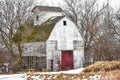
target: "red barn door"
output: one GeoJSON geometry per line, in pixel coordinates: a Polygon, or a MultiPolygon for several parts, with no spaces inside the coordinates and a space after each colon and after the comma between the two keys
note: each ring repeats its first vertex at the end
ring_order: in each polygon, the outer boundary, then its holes
{"type": "Polygon", "coordinates": [[[74,67],[73,52],[74,51],[62,51],[62,68],[61,66],[62,70],[67,70],[75,68],[74,67]]]}

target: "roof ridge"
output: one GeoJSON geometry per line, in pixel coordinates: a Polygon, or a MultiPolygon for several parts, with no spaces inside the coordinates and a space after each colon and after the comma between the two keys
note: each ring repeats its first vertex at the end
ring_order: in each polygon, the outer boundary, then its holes
{"type": "MultiPolygon", "coordinates": [[[[58,7],[56,6],[48,6],[38,5],[34,6],[37,7],[58,7]]],[[[60,8],[59,6],[58,8],[60,8]]]]}
{"type": "Polygon", "coordinates": [[[58,12],[62,12],[63,11],[60,7],[52,6],[42,6],[39,5],[35,6],[32,10],[33,13],[36,8],[37,8],[41,11],[51,11],[58,12]]]}

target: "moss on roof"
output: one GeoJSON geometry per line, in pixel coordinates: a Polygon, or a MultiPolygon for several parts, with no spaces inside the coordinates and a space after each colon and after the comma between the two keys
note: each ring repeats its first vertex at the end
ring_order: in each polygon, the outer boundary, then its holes
{"type": "Polygon", "coordinates": [[[65,16],[58,16],[60,17],[52,18],[48,19],[46,22],[39,26],[39,25],[36,26],[27,24],[27,27],[26,24],[20,27],[19,28],[13,39],[15,43],[22,42],[33,42],[46,41],[49,37],[49,36],[53,29],[56,23],[64,17],[65,16]]]}
{"type": "Polygon", "coordinates": [[[63,11],[60,7],[48,6],[35,6],[32,11],[33,13],[36,8],[41,11],[47,11],[58,12],[62,12],[63,11]]]}

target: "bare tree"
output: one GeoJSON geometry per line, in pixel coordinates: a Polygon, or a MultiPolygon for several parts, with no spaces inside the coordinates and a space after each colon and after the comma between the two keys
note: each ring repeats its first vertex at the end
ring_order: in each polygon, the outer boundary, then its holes
{"type": "MultiPolygon", "coordinates": [[[[116,19],[115,17],[116,23],[114,24],[115,26],[114,30],[116,34],[120,37],[120,9],[116,12],[116,19]]],[[[120,38],[118,39],[120,42],[120,38]]]]}
{"type": "Polygon", "coordinates": [[[111,51],[114,38],[114,32],[112,28],[114,27],[113,24],[114,15],[114,11],[110,5],[108,5],[105,10],[103,14],[101,16],[99,22],[97,26],[98,26],[97,37],[94,38],[94,42],[96,43],[95,46],[95,52],[96,50],[95,55],[98,55],[96,56],[94,57],[98,59],[95,60],[106,60],[104,59],[110,60],[111,58],[112,51],[111,53],[111,51]]]}
{"type": "Polygon", "coordinates": [[[98,6],[98,4],[97,0],[65,0],[66,5],[65,8],[65,12],[68,17],[70,17],[70,18],[77,26],[84,40],[85,52],[85,57],[87,57],[86,59],[88,59],[87,61],[91,61],[89,59],[91,58],[87,58],[92,54],[89,54],[95,51],[93,50],[92,49],[94,43],[95,45],[95,41],[93,41],[97,39],[98,26],[97,25],[99,24],[101,15],[103,15],[103,12],[104,14],[106,8],[107,8],[109,2],[105,4],[101,7],[98,6]]]}
{"type": "MultiPolygon", "coordinates": [[[[0,35],[5,45],[12,56],[14,60],[16,57],[16,55],[13,48],[14,48],[13,45],[17,45],[19,53],[18,56],[21,57],[22,55],[22,49],[21,45],[22,46],[20,42],[19,42],[16,44],[14,44],[13,38],[16,32],[20,25],[21,26],[26,20],[30,20],[29,19],[32,14],[31,15],[31,10],[33,6],[34,2],[33,4],[33,0],[1,0],[0,3],[0,35]]],[[[19,59],[19,57],[17,61],[21,61],[19,59]]],[[[17,63],[16,61],[15,65],[17,63]]]]}

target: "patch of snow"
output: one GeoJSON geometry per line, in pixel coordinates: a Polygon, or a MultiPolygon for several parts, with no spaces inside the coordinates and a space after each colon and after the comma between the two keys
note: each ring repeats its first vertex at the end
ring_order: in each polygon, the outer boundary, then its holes
{"type": "Polygon", "coordinates": [[[77,74],[81,72],[81,70],[82,72],[84,68],[79,68],[81,69],[76,69],[63,71],[55,72],[38,72],[35,74],[58,74],[62,73],[69,74],[77,74]]]}
{"type": "Polygon", "coordinates": [[[26,80],[27,77],[26,74],[14,74],[10,75],[0,75],[0,80],[26,80]]]}
{"type": "Polygon", "coordinates": [[[60,73],[71,74],[78,74],[82,71],[83,71],[84,68],[79,68],[81,69],[77,69],[65,71],[60,71],[60,73]]]}
{"type": "MultiPolygon", "coordinates": [[[[26,80],[27,78],[27,74],[13,74],[9,75],[0,75],[0,80],[26,80]]],[[[52,74],[50,75],[54,74],[58,74],[62,73],[69,74],[77,74],[81,72],[84,68],[80,68],[80,69],[69,70],[65,71],[53,72],[37,72],[34,74],[52,74]]],[[[34,80],[44,80],[45,78],[45,76],[44,76],[40,78],[40,76],[32,76],[30,77],[34,80]]],[[[50,76],[49,78],[50,80],[52,76],[50,76]]],[[[64,75],[64,77],[65,77],[65,76],[64,75]]],[[[73,78],[74,78],[74,77],[73,76],[73,78]]],[[[78,78],[78,80],[79,80],[79,79],[78,78]]]]}

